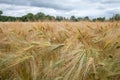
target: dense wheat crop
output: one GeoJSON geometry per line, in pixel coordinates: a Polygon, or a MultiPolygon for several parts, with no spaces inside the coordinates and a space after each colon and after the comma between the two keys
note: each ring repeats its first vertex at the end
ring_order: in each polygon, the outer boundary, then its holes
{"type": "Polygon", "coordinates": [[[0,26],[0,80],[120,80],[120,23],[118,22],[41,22],[28,22],[24,23],[20,22],[16,22],[12,23],[8,22],[2,23],[1,21],[0,26]]]}

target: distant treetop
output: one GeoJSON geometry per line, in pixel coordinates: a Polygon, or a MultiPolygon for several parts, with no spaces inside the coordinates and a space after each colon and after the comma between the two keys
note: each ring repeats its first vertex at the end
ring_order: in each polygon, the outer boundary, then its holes
{"type": "MultiPolygon", "coordinates": [[[[100,17],[91,19],[87,16],[83,17],[76,17],[73,15],[69,18],[67,18],[62,16],[58,16],[54,17],[56,16],[47,15],[41,12],[37,13],[38,14],[29,13],[21,17],[6,16],[2,15],[3,13],[0,9],[0,21],[4,21],[2,22],[9,21],[24,21],[22,22],[31,21],[75,21],[73,22],[82,21],[95,21],[93,22],[98,21],[102,21],[100,22],[106,21],[106,18],[104,17],[100,17]]],[[[116,14],[112,16],[108,21],[120,21],[120,14],[116,14]]]]}

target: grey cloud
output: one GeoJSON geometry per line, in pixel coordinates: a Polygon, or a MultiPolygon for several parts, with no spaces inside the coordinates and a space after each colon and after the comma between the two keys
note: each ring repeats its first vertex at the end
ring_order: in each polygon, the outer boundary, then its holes
{"type": "Polygon", "coordinates": [[[29,2],[25,0],[26,1],[20,0],[19,1],[17,0],[12,1],[14,0],[0,0],[0,3],[11,4],[23,5],[27,5],[25,4],[29,2]]]}
{"type": "Polygon", "coordinates": [[[113,10],[107,10],[106,13],[110,15],[112,15],[116,12],[113,10]]]}
{"type": "Polygon", "coordinates": [[[62,10],[71,10],[72,9],[72,5],[68,4],[67,4],[69,1],[66,3],[63,2],[65,1],[61,0],[62,1],[58,0],[59,1],[54,0],[50,1],[52,0],[38,0],[40,1],[36,0],[26,0],[22,1],[24,0],[18,0],[20,1],[16,0],[12,1],[14,0],[0,0],[0,3],[8,4],[17,5],[29,6],[42,7],[50,8],[62,10]]]}
{"type": "Polygon", "coordinates": [[[100,6],[99,6],[95,9],[101,10],[105,10],[107,8],[100,6]]]}
{"type": "Polygon", "coordinates": [[[62,4],[55,3],[47,2],[38,2],[36,3],[31,3],[31,6],[43,7],[56,9],[61,10],[71,10],[70,6],[62,4]]]}
{"type": "Polygon", "coordinates": [[[10,4],[19,5],[30,6],[43,7],[56,9],[65,10],[70,10],[80,7],[86,7],[88,5],[99,4],[103,5],[101,4],[114,4],[112,5],[117,4],[119,4],[120,2],[120,0],[98,0],[100,1],[96,0],[0,0],[0,3],[10,4]]]}
{"type": "Polygon", "coordinates": [[[120,0],[105,0],[100,3],[104,4],[120,4],[120,0]]]}
{"type": "Polygon", "coordinates": [[[12,15],[16,14],[15,15],[15,16],[23,14],[27,14],[25,13],[30,12],[36,13],[40,11],[46,13],[50,14],[51,15],[55,15],[68,16],[72,15],[81,16],[105,16],[103,15],[107,16],[111,16],[112,14],[112,12],[119,11],[120,11],[120,5],[119,7],[120,1],[118,0],[0,0],[0,9],[1,9],[5,12],[6,16],[7,14],[12,15]],[[4,6],[2,7],[1,5],[3,4],[4,6]],[[116,10],[117,9],[119,10],[116,10]]]}
{"type": "MultiPolygon", "coordinates": [[[[40,7],[51,8],[59,10],[64,10],[68,11],[76,9],[82,10],[81,9],[91,8],[92,4],[94,9],[94,5],[99,4],[101,1],[93,0],[83,0],[85,1],[81,0],[13,0],[15,1],[11,0],[0,0],[0,3],[10,4],[14,5],[18,5],[31,6],[40,7]]],[[[96,5],[98,6],[100,5],[96,5]]]]}

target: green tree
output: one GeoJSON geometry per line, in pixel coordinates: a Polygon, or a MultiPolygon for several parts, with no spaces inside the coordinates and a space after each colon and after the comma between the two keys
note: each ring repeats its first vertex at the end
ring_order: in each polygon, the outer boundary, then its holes
{"type": "Polygon", "coordinates": [[[70,19],[72,21],[78,21],[76,17],[75,16],[71,16],[70,19]]]}
{"type": "Polygon", "coordinates": [[[34,21],[35,19],[35,18],[34,14],[30,13],[28,13],[28,14],[23,16],[20,18],[18,19],[21,19],[23,21],[34,21]]]}
{"type": "Polygon", "coordinates": [[[34,21],[34,15],[32,13],[28,13],[26,16],[28,21],[34,21]]]}
{"type": "Polygon", "coordinates": [[[38,20],[42,21],[46,19],[44,18],[46,18],[44,13],[40,12],[35,15],[35,18],[38,22],[38,20]]]}
{"type": "Polygon", "coordinates": [[[60,16],[56,16],[56,20],[59,21],[65,20],[64,19],[64,17],[60,16]]]}
{"type": "Polygon", "coordinates": [[[100,17],[96,19],[98,20],[96,21],[101,21],[101,22],[105,21],[105,17],[100,17]]]}
{"type": "Polygon", "coordinates": [[[0,9],[0,17],[3,13],[0,9]]]}
{"type": "Polygon", "coordinates": [[[82,21],[84,19],[82,17],[78,17],[77,20],[78,21],[82,21]]]}
{"type": "Polygon", "coordinates": [[[45,18],[46,16],[45,20],[51,21],[55,21],[55,17],[54,16],[46,15],[45,18]]]}
{"type": "Polygon", "coordinates": [[[84,17],[85,22],[86,21],[89,21],[90,20],[88,16],[84,17]]]}
{"type": "Polygon", "coordinates": [[[111,18],[116,21],[120,21],[120,14],[116,14],[111,18]]]}
{"type": "Polygon", "coordinates": [[[95,18],[92,19],[93,23],[94,22],[98,20],[95,18]]]}

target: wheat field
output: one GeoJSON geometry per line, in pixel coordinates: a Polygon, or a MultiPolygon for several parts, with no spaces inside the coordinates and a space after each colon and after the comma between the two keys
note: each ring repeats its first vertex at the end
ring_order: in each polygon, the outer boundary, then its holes
{"type": "Polygon", "coordinates": [[[0,22],[0,80],[120,80],[120,23],[118,22],[4,22],[0,22]]]}

